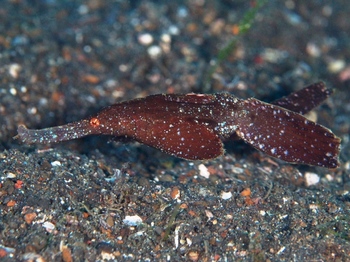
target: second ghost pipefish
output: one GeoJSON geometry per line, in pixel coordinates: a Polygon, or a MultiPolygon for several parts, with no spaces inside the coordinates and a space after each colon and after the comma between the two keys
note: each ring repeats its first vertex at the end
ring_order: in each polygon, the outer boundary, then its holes
{"type": "Polygon", "coordinates": [[[221,93],[209,95],[205,94],[189,94],[185,95],[167,94],[152,95],[147,97],[119,103],[105,108],[94,115],[82,120],[64,125],[37,130],[30,130],[23,125],[19,125],[17,138],[25,143],[54,143],[83,137],[89,135],[110,135],[118,137],[127,137],[175,156],[189,160],[203,160],[215,158],[224,153],[222,141],[236,135],[247,143],[270,156],[292,163],[305,164],[331,168],[337,167],[340,147],[340,139],[327,128],[306,119],[303,115],[326,99],[332,92],[321,82],[306,87],[270,104],[253,98],[243,100],[229,94],[221,93]]]}

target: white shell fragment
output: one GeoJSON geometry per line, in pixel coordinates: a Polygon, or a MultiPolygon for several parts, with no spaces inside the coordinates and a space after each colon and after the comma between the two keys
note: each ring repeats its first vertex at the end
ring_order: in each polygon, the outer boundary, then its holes
{"type": "Polygon", "coordinates": [[[136,215],[132,216],[126,216],[124,220],[123,219],[123,223],[129,226],[137,226],[141,224],[142,224],[143,221],[142,221],[141,217],[137,216],[139,215],[136,215]]]}
{"type": "Polygon", "coordinates": [[[54,161],[50,163],[52,164],[51,165],[52,167],[61,166],[61,162],[59,161],[54,161]]]}
{"type": "Polygon", "coordinates": [[[52,233],[54,231],[55,227],[56,226],[52,223],[47,221],[42,224],[42,225],[46,230],[47,232],[52,233]]]}
{"type": "Polygon", "coordinates": [[[232,197],[232,193],[231,192],[227,192],[223,191],[221,193],[221,198],[225,200],[230,199],[232,197]]]}
{"type": "Polygon", "coordinates": [[[319,183],[320,179],[319,175],[316,174],[311,172],[306,172],[304,176],[305,178],[305,182],[306,186],[310,186],[315,185],[319,183]]]}
{"type": "Polygon", "coordinates": [[[210,175],[210,174],[207,168],[204,164],[200,164],[198,167],[199,171],[199,174],[203,177],[207,178],[208,179],[210,175]]]}

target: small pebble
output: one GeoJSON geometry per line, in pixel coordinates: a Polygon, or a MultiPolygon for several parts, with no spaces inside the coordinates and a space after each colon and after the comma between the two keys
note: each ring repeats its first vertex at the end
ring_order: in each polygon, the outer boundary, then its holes
{"type": "Polygon", "coordinates": [[[308,44],[307,42],[306,50],[309,55],[313,57],[320,57],[322,53],[321,50],[315,43],[309,42],[308,44]]]}
{"type": "Polygon", "coordinates": [[[11,64],[8,69],[9,74],[14,78],[17,79],[19,76],[19,74],[22,69],[22,68],[19,64],[15,63],[13,64],[11,64]]]}
{"type": "Polygon", "coordinates": [[[12,173],[13,172],[8,172],[6,178],[10,178],[11,179],[16,177],[16,174],[12,173]]]}
{"type": "Polygon", "coordinates": [[[180,31],[178,27],[174,25],[171,25],[168,30],[169,34],[173,35],[177,35],[181,32],[180,31]]]}
{"type": "Polygon", "coordinates": [[[62,260],[65,262],[72,262],[73,260],[72,256],[72,252],[70,248],[69,247],[65,245],[64,246],[62,242],[61,241],[60,250],[62,253],[62,260]]]}
{"type": "Polygon", "coordinates": [[[40,262],[44,262],[46,261],[43,257],[38,254],[32,252],[28,252],[24,254],[23,253],[22,260],[20,261],[24,261],[28,262],[31,261],[40,262]]]}
{"type": "Polygon", "coordinates": [[[83,4],[79,6],[77,11],[79,11],[77,12],[81,15],[85,15],[88,14],[89,10],[88,6],[84,4],[83,4]]]}
{"type": "Polygon", "coordinates": [[[329,63],[328,62],[328,66],[327,68],[330,73],[338,73],[344,69],[346,65],[345,61],[341,59],[337,59],[339,60],[334,60],[329,63]]]}
{"type": "Polygon", "coordinates": [[[10,94],[14,96],[17,95],[17,90],[14,88],[10,88],[9,90],[10,94]]]}
{"type": "Polygon", "coordinates": [[[148,33],[143,33],[138,36],[138,42],[142,45],[143,45],[147,46],[152,44],[154,40],[152,35],[148,33]]]}
{"type": "Polygon", "coordinates": [[[114,220],[112,216],[108,216],[106,220],[106,223],[109,227],[113,227],[114,225],[114,220]]]}
{"type": "Polygon", "coordinates": [[[179,199],[181,194],[179,188],[177,187],[173,187],[170,194],[171,198],[175,200],[175,199],[179,199]]]}
{"type": "Polygon", "coordinates": [[[24,219],[27,224],[31,224],[33,220],[37,217],[36,213],[32,212],[34,213],[29,213],[24,216],[24,219]]]}
{"type": "Polygon", "coordinates": [[[249,197],[251,195],[251,191],[250,188],[247,188],[243,190],[240,194],[241,196],[245,197],[249,197]]]}
{"type": "Polygon", "coordinates": [[[159,57],[161,55],[162,51],[160,47],[155,45],[153,45],[149,47],[147,51],[148,55],[153,59],[155,59],[159,57]]]}
{"type": "Polygon", "coordinates": [[[207,178],[208,179],[210,175],[210,174],[207,167],[203,164],[201,164],[198,166],[199,172],[199,174],[203,177],[207,178]]]}
{"type": "Polygon", "coordinates": [[[114,247],[110,244],[112,243],[106,242],[101,242],[97,244],[96,247],[97,252],[102,253],[102,252],[105,253],[109,253],[109,254],[113,253],[114,249],[114,247]]]}
{"type": "Polygon", "coordinates": [[[16,201],[15,200],[11,200],[7,202],[6,206],[8,207],[12,207],[16,205],[16,201]]]}
{"type": "Polygon", "coordinates": [[[304,176],[305,178],[305,182],[306,186],[310,186],[315,185],[318,183],[319,183],[320,179],[319,175],[316,174],[311,172],[306,172],[304,176]]]}
{"type": "Polygon", "coordinates": [[[209,220],[213,218],[214,216],[212,212],[208,210],[205,210],[205,213],[209,220]]]}
{"type": "Polygon", "coordinates": [[[330,174],[326,174],[325,177],[327,180],[327,181],[331,182],[334,181],[334,176],[333,176],[330,174]]]}
{"type": "Polygon", "coordinates": [[[232,166],[232,169],[231,169],[234,174],[242,174],[244,171],[244,169],[239,167],[236,167],[232,166]]]}
{"type": "Polygon", "coordinates": [[[199,257],[199,252],[197,251],[190,251],[188,254],[188,256],[189,260],[194,261],[198,261],[199,257]]]}
{"type": "Polygon", "coordinates": [[[266,48],[261,55],[264,61],[266,61],[272,63],[277,63],[284,59],[288,57],[288,53],[285,51],[283,51],[275,49],[270,48],[266,48]]]}

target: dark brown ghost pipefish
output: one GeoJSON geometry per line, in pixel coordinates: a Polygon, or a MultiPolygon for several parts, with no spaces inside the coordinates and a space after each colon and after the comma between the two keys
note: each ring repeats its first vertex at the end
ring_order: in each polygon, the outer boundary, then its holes
{"type": "Polygon", "coordinates": [[[26,143],[54,143],[78,138],[89,135],[110,135],[118,137],[127,137],[175,156],[189,160],[202,160],[216,158],[224,153],[222,140],[226,140],[235,135],[254,147],[270,156],[289,162],[334,168],[339,165],[338,158],[340,147],[340,140],[328,129],[307,119],[301,115],[307,112],[325,100],[332,92],[321,82],[309,86],[276,101],[271,104],[252,98],[246,100],[240,99],[232,95],[223,93],[209,95],[203,94],[189,94],[185,95],[165,94],[153,95],[143,98],[119,103],[105,108],[96,114],[85,119],[65,125],[38,130],[29,130],[23,125],[19,125],[17,138],[26,143]]]}

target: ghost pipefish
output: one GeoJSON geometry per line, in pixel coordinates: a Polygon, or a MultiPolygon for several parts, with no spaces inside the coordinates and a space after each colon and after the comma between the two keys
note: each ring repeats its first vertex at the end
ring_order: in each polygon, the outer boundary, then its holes
{"type": "Polygon", "coordinates": [[[254,147],[270,156],[292,163],[305,164],[331,168],[337,167],[340,147],[340,138],[336,137],[329,129],[306,119],[303,115],[326,99],[333,92],[325,87],[324,83],[320,82],[311,85],[269,104],[253,98],[243,100],[227,93],[209,94],[188,94],[184,95],[166,94],[152,95],[144,98],[127,101],[106,107],[94,115],[82,120],[64,125],[37,130],[31,130],[22,125],[18,126],[18,139],[25,143],[53,143],[80,138],[89,135],[109,135],[132,139],[177,157],[189,160],[203,160],[215,158],[224,153],[223,142],[233,136],[237,136],[254,147]]]}

